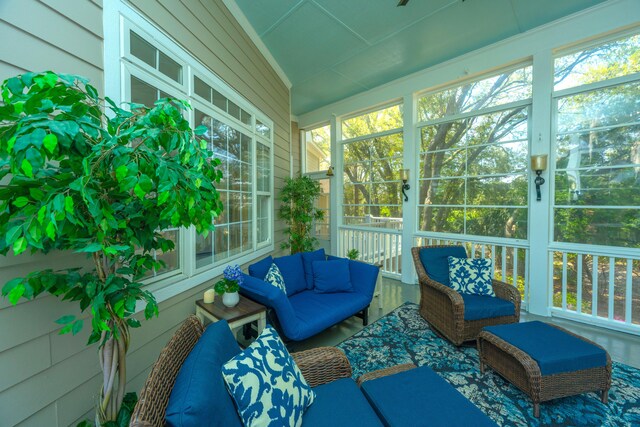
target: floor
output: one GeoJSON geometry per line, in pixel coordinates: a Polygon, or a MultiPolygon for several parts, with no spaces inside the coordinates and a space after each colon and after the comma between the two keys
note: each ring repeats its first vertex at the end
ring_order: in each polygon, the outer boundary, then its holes
{"type": "MultiPolygon", "coordinates": [[[[607,349],[614,361],[623,363],[640,369],[640,336],[619,332],[559,318],[538,316],[523,312],[521,316],[521,321],[534,320],[540,320],[556,324],[596,342],[607,349]]],[[[419,303],[419,290],[418,285],[404,284],[397,280],[382,277],[381,288],[381,296],[375,297],[370,307],[369,315],[370,324],[405,302],[419,303]]],[[[362,319],[353,317],[307,340],[297,343],[290,343],[291,351],[298,351],[321,346],[333,346],[343,341],[362,329],[362,319]]]]}

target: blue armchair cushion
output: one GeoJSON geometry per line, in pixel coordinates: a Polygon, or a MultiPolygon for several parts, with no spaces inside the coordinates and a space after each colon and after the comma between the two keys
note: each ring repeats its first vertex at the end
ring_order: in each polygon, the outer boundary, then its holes
{"type": "Polygon", "coordinates": [[[464,304],[464,320],[469,321],[506,316],[513,316],[515,313],[515,306],[512,302],[496,297],[485,296],[466,294],[459,294],[462,296],[464,304]]]}
{"type": "Polygon", "coordinates": [[[445,427],[454,426],[487,426],[498,427],[493,421],[444,379],[427,366],[424,366],[388,376],[364,382],[361,387],[362,392],[374,408],[381,419],[385,420],[385,425],[396,427],[422,425],[445,427]]]}
{"type": "Polygon", "coordinates": [[[457,258],[448,256],[450,287],[456,291],[463,294],[467,294],[491,296],[495,296],[492,281],[492,263],[491,259],[477,258],[457,258]]]}
{"type": "Polygon", "coordinates": [[[487,327],[483,328],[528,354],[538,363],[542,376],[587,369],[604,366],[607,364],[607,355],[605,350],[554,327],[539,321],[527,322],[487,327]]]}
{"type": "Polygon", "coordinates": [[[352,292],[353,289],[350,278],[349,260],[345,259],[321,261],[313,261],[314,291],[319,293],[352,292]]]}
{"type": "Polygon", "coordinates": [[[273,262],[273,257],[270,255],[265,258],[253,264],[248,267],[249,274],[253,277],[263,280],[265,277],[270,267],[273,262]]]}
{"type": "Polygon", "coordinates": [[[449,246],[447,247],[436,247],[424,248],[419,251],[419,256],[429,278],[446,286],[450,286],[449,277],[449,270],[448,257],[464,258],[467,256],[465,248],[461,246],[449,246]]]}
{"type": "Polygon", "coordinates": [[[314,275],[312,263],[315,261],[326,261],[326,255],[323,248],[312,252],[307,252],[301,253],[305,275],[306,287],[308,289],[313,289],[314,285],[314,275]]]}
{"type": "Polygon", "coordinates": [[[278,267],[274,262],[272,264],[267,273],[264,279],[265,282],[268,283],[277,288],[286,294],[287,292],[285,284],[284,279],[278,267]]]}
{"type": "Polygon", "coordinates": [[[226,321],[222,320],[211,324],[205,331],[188,356],[180,369],[170,396],[166,412],[166,424],[172,427],[221,426],[241,426],[242,424],[220,374],[221,366],[240,353],[240,349],[232,334],[226,321]]]}
{"type": "Polygon", "coordinates": [[[303,427],[325,427],[329,426],[350,427],[382,427],[383,425],[352,378],[343,378],[312,388],[316,394],[314,402],[303,415],[303,427]]]}
{"type": "Polygon", "coordinates": [[[222,366],[222,375],[235,402],[238,411],[245,425],[250,425],[301,426],[305,409],[314,402],[315,394],[306,381],[275,330],[269,325],[254,342],[241,353],[222,366]]]}
{"type": "Polygon", "coordinates": [[[278,267],[283,277],[287,291],[287,295],[291,296],[306,289],[306,282],[301,253],[298,253],[293,255],[276,258],[273,261],[278,267]]]}

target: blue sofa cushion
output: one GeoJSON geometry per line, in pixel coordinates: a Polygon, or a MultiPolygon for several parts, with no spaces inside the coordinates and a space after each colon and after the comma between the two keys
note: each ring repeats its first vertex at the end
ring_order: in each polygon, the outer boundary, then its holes
{"type": "Polygon", "coordinates": [[[269,269],[264,279],[265,282],[277,288],[286,294],[287,292],[285,282],[283,277],[277,265],[274,262],[269,269]]]}
{"type": "Polygon", "coordinates": [[[358,427],[362,426],[375,427],[383,425],[352,378],[342,378],[313,388],[316,395],[313,405],[308,408],[303,417],[303,427],[326,427],[330,426],[351,427],[358,427]]]}
{"type": "Polygon", "coordinates": [[[301,253],[305,275],[306,289],[313,289],[314,285],[313,268],[312,263],[315,261],[326,261],[326,256],[325,252],[323,248],[315,251],[301,253]]]}
{"type": "Polygon", "coordinates": [[[468,321],[505,316],[511,316],[515,314],[515,306],[512,302],[495,297],[467,294],[461,294],[464,302],[464,320],[468,321]]]}
{"type": "Polygon", "coordinates": [[[493,326],[483,328],[531,356],[538,364],[542,375],[549,375],[605,366],[607,362],[606,351],[545,323],[537,321],[493,326]]]}
{"type": "Polygon", "coordinates": [[[273,261],[278,267],[284,279],[287,292],[286,292],[289,296],[294,295],[306,289],[306,285],[305,274],[303,266],[302,257],[300,253],[298,253],[293,255],[276,258],[273,261]]]}
{"type": "Polygon", "coordinates": [[[465,248],[461,246],[451,246],[449,247],[442,247],[424,248],[419,251],[419,256],[429,278],[442,284],[450,287],[448,257],[465,258],[467,257],[465,248]]]}
{"type": "Polygon", "coordinates": [[[387,426],[408,426],[417,425],[418,420],[424,422],[422,425],[450,427],[448,426],[498,426],[493,421],[445,380],[428,367],[425,366],[392,375],[364,382],[361,387],[362,392],[374,408],[381,419],[385,420],[387,426]]]}
{"type": "Polygon", "coordinates": [[[253,264],[248,267],[249,274],[253,277],[263,280],[265,277],[270,267],[273,262],[273,257],[270,255],[265,258],[253,264]]]}
{"type": "Polygon", "coordinates": [[[222,374],[245,425],[266,426],[300,426],[305,409],[314,402],[315,395],[275,330],[268,325],[257,339],[241,353],[222,366],[222,374]]]}
{"type": "Polygon", "coordinates": [[[321,261],[313,261],[314,291],[318,293],[352,292],[353,288],[351,283],[350,276],[349,260],[344,259],[339,260],[321,261]]]}
{"type": "Polygon", "coordinates": [[[173,427],[202,426],[206,427],[223,426],[241,426],[242,424],[235,409],[233,401],[226,388],[220,371],[222,365],[240,353],[240,349],[232,334],[227,322],[223,320],[212,324],[207,328],[186,359],[179,372],[169,400],[166,412],[166,425],[173,427]]]}
{"type": "Polygon", "coordinates": [[[457,258],[448,256],[450,287],[460,293],[491,296],[495,296],[492,279],[492,263],[491,259],[479,258],[457,258]]]}

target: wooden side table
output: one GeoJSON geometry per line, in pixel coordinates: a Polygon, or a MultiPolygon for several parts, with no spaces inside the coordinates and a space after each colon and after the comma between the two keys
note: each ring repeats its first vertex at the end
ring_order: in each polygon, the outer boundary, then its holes
{"type": "Polygon", "coordinates": [[[196,315],[204,324],[206,319],[212,322],[222,320],[226,320],[232,330],[236,329],[253,322],[257,322],[257,328],[259,335],[266,326],[266,307],[250,299],[240,295],[240,302],[234,307],[230,308],[223,305],[222,298],[216,298],[214,303],[206,303],[201,299],[196,301],[196,315]]]}

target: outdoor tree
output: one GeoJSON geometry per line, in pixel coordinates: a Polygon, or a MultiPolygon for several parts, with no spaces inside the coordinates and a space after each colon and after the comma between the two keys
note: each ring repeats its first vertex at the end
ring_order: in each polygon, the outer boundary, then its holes
{"type": "MultiPolygon", "coordinates": [[[[106,106],[94,88],[82,77],[45,72],[23,74],[5,81],[1,88],[4,105],[0,106],[0,211],[0,253],[18,255],[27,252],[71,251],[86,254],[94,264],[91,269],[41,270],[8,281],[1,291],[15,305],[21,298],[32,299],[45,292],[78,304],[83,316],[66,315],[56,321],[62,325],[61,333],[79,333],[87,317],[92,330],[87,344],[97,343],[104,378],[95,417],[98,424],[115,421],[124,397],[126,382],[126,353],[129,346],[129,328],[141,326],[134,316],[139,301],[145,305],[144,316],[147,320],[159,312],[154,296],[144,288],[141,280],[150,270],[163,267],[154,255],[158,251],[167,252],[174,249],[174,243],[161,233],[162,229],[194,226],[197,232],[205,235],[213,229],[213,221],[223,208],[214,184],[220,180],[219,162],[208,155],[205,143],[197,140],[182,112],[190,105],[182,101],[163,99],[150,108],[137,104],[130,104],[130,111],[122,109],[106,97],[106,106]]],[[[197,128],[195,134],[201,134],[205,129],[197,128]]]]}

